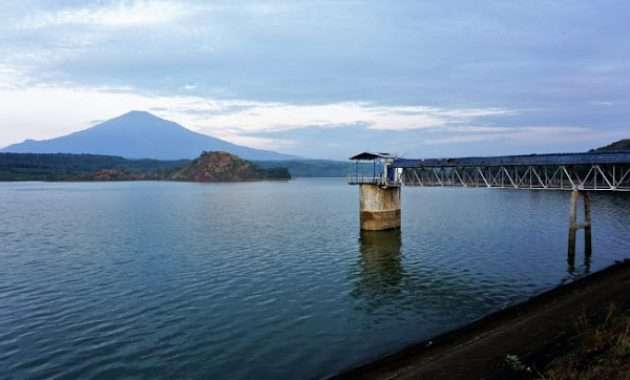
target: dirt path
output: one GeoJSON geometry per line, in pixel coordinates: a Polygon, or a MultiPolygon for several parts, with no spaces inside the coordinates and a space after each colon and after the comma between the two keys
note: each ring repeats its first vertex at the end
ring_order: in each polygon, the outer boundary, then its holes
{"type": "Polygon", "coordinates": [[[364,366],[352,369],[333,378],[338,379],[479,379],[491,377],[505,362],[506,354],[526,356],[547,351],[574,331],[577,316],[584,313],[591,314],[605,312],[611,304],[624,305],[630,298],[630,262],[626,261],[613,266],[567,285],[562,286],[535,297],[525,302],[490,315],[472,324],[407,348],[395,354],[364,366]]]}

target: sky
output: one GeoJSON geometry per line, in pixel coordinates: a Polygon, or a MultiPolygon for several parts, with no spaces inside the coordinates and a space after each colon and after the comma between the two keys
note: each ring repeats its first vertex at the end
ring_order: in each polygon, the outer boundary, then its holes
{"type": "Polygon", "coordinates": [[[343,159],[363,150],[389,152],[408,157],[431,157],[584,151],[630,135],[630,1],[620,1],[351,1],[103,1],[3,0],[0,4],[0,147],[28,139],[45,139],[71,133],[132,110],[146,110],[196,131],[240,144],[313,158],[343,159]]]}

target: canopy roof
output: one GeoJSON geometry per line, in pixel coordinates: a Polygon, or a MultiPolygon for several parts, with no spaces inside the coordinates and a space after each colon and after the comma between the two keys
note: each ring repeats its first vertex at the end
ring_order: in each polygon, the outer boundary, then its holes
{"type": "Polygon", "coordinates": [[[380,159],[395,158],[395,157],[388,153],[383,153],[363,152],[351,157],[350,156],[350,160],[375,160],[380,159]]]}

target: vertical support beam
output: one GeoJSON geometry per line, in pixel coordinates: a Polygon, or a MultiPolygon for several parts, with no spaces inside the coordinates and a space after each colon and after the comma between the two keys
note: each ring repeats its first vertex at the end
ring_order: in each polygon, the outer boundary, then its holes
{"type": "Polygon", "coordinates": [[[570,203],[569,224],[568,247],[568,256],[570,261],[574,262],[575,255],[576,235],[578,227],[577,224],[577,204],[579,192],[574,189],[571,193],[570,203]]]}
{"type": "Polygon", "coordinates": [[[592,253],[591,217],[590,197],[586,191],[573,190],[571,194],[570,205],[569,227],[568,242],[568,260],[570,269],[571,271],[571,265],[575,260],[575,251],[577,230],[583,228],[584,230],[584,246],[585,262],[590,262],[590,257],[592,253]],[[584,211],[584,220],[583,224],[577,224],[577,205],[579,196],[582,196],[584,211]]]}
{"type": "Polygon", "coordinates": [[[590,257],[592,253],[592,246],[591,223],[591,211],[590,198],[588,192],[582,192],[583,201],[584,205],[584,223],[585,245],[585,256],[590,257]]]}
{"type": "Polygon", "coordinates": [[[375,178],[376,176],[376,160],[373,160],[373,176],[371,177],[375,178]]]}

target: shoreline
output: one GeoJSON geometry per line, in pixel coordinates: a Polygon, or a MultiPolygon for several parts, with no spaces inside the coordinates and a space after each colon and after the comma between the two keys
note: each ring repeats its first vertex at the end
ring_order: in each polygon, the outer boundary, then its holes
{"type": "Polygon", "coordinates": [[[543,362],[559,352],[558,343],[569,337],[579,314],[600,314],[611,305],[622,305],[628,302],[630,295],[625,294],[630,287],[630,260],[624,260],[599,271],[534,296],[525,301],[495,312],[464,326],[408,346],[397,352],[346,370],[328,379],[469,379],[492,378],[505,364],[506,355],[535,359],[543,362]]]}

